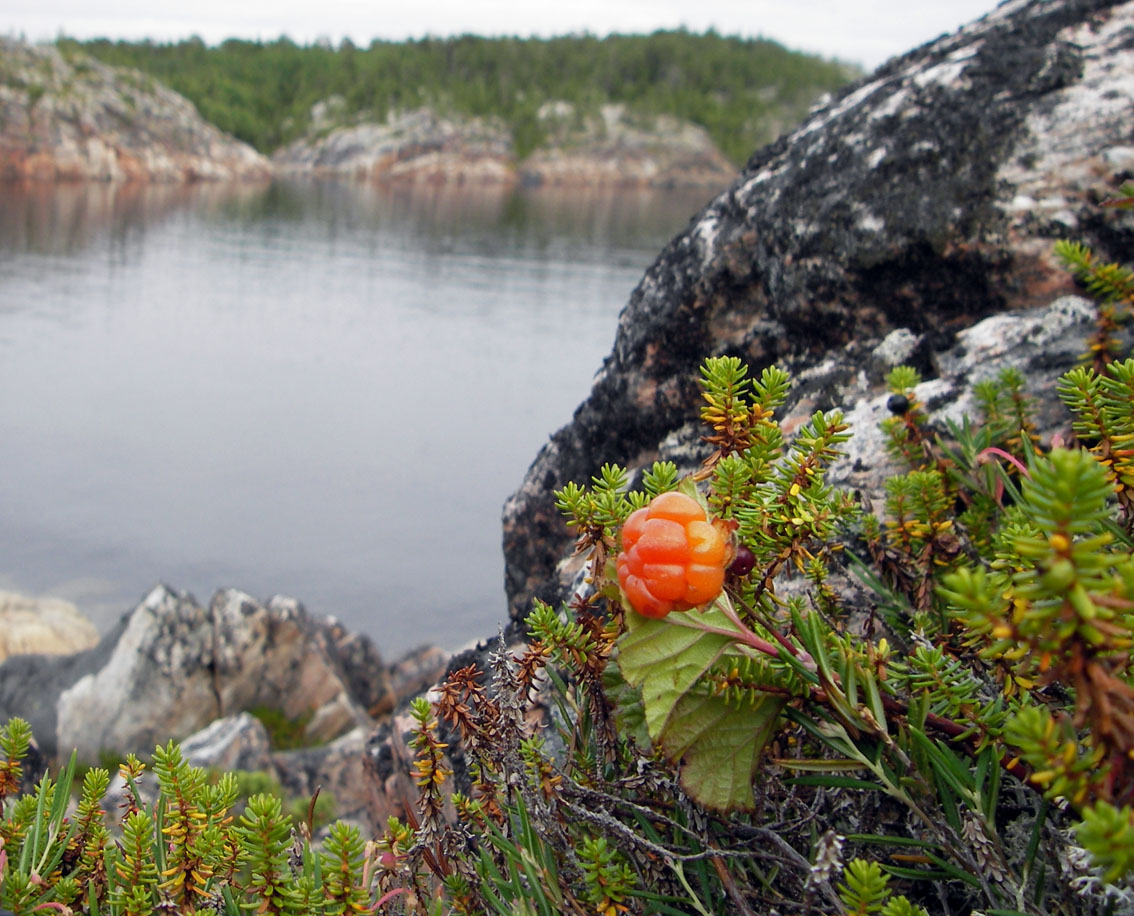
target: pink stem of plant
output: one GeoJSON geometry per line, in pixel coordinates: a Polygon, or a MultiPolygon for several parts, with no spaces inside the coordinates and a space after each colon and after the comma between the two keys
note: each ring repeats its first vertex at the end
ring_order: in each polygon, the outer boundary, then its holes
{"type": "Polygon", "coordinates": [[[977,461],[983,463],[988,459],[984,456],[993,455],[1001,457],[1013,464],[1020,472],[1024,476],[1030,478],[1030,474],[1027,469],[1019,459],[1003,450],[997,447],[988,447],[980,452],[977,456],[977,461]]]}
{"type": "Polygon", "coordinates": [[[724,613],[739,629],[735,630],[705,624],[687,614],[669,615],[668,620],[677,625],[697,629],[710,634],[725,636],[738,641],[762,653],[774,658],[780,657],[781,651],[780,647],[758,636],[749,630],[739,619],[731,609],[725,610],[721,607],[724,613]]]}
{"type": "Polygon", "coordinates": [[[389,891],[376,901],[373,910],[377,910],[377,908],[382,906],[396,896],[407,892],[407,888],[396,888],[389,891]]]}
{"type": "MultiPolygon", "coordinates": [[[[976,455],[976,462],[983,464],[990,460],[993,455],[1004,458],[1015,466],[1023,476],[1030,478],[1030,474],[1021,462],[1014,456],[997,447],[988,447],[976,455]]],[[[995,486],[995,502],[1001,506],[1004,492],[1004,484],[1002,479],[997,476],[995,486]]]]}

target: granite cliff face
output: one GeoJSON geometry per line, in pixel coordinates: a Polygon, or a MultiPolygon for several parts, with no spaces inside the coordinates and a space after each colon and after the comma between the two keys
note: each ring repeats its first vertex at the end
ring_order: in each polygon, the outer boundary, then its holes
{"type": "Polygon", "coordinates": [[[202,120],[190,102],[140,73],[108,66],[78,52],[64,54],[54,46],[32,46],[0,36],[0,180],[77,180],[177,182],[211,179],[263,179],[270,176],[270,164],[263,156],[202,120]]]}
{"type": "Polygon", "coordinates": [[[526,185],[571,186],[590,185],[648,187],[705,187],[714,189],[726,186],[735,175],[735,168],[716,147],[705,130],[697,125],[668,116],[644,118],[633,114],[621,105],[604,105],[595,116],[581,117],[571,105],[544,106],[542,121],[548,131],[548,142],[519,164],[519,176],[526,185]]]}
{"type": "Polygon", "coordinates": [[[880,390],[882,375],[862,363],[858,387],[821,383],[821,368],[831,360],[866,359],[890,332],[903,328],[916,343],[916,357],[931,378],[937,374],[937,355],[952,348],[958,332],[991,313],[1045,306],[1072,288],[1066,272],[1050,256],[1056,238],[1082,239],[1106,258],[1127,260],[1134,234],[1129,217],[1097,206],[1099,195],[1134,171],[1134,4],[1092,0],[1011,0],[961,31],[894,60],[813,112],[797,130],[755,154],[732,185],[704,208],[651,266],[621,315],[614,346],[572,422],[551,438],[504,509],[505,578],[513,619],[525,616],[535,595],[554,603],[564,597],[573,570],[558,566],[572,540],[553,504],[552,491],[571,480],[588,481],[606,460],[637,468],[662,456],[688,465],[688,449],[696,444],[697,367],[707,355],[737,354],[756,370],[776,362],[800,378],[786,414],[839,407],[847,410],[880,390]]]}

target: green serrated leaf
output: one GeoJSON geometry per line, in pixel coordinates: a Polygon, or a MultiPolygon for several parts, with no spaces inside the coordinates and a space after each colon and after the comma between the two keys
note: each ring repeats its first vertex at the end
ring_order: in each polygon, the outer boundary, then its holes
{"type": "Polygon", "coordinates": [[[704,806],[720,810],[751,810],[755,805],[752,784],[760,756],[774,732],[779,715],[786,701],[783,697],[766,695],[753,706],[739,709],[717,696],[687,694],[677,704],[669,726],[661,737],[662,748],[671,759],[681,759],[681,784],[688,794],[704,806]]]}
{"type": "MultiPolygon", "coordinates": [[[[619,640],[618,663],[628,684],[641,689],[648,731],[654,742],[658,741],[668,724],[677,702],[691,690],[732,641],[728,636],[676,624],[667,619],[655,620],[630,612],[627,616],[627,631],[619,640]]],[[[717,627],[732,628],[722,612],[712,608],[699,614],[700,622],[717,627]]]]}
{"type": "Polygon", "coordinates": [[[710,692],[701,681],[705,673],[735,641],[728,633],[736,630],[724,613],[714,606],[703,612],[689,612],[697,616],[690,621],[722,632],[711,632],[668,619],[652,620],[630,612],[627,617],[628,629],[619,641],[617,661],[628,684],[640,689],[646,726],[650,737],[670,759],[681,763],[681,781],[686,791],[702,805],[720,810],[751,809],[754,805],[752,782],[761,753],[770,739],[786,698],[767,694],[741,709],[710,692]]]}

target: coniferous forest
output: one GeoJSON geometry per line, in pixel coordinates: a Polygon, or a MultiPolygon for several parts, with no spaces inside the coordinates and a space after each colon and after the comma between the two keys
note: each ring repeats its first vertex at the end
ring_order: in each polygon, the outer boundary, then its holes
{"type": "Polygon", "coordinates": [[[302,47],[285,37],[269,42],[232,39],[211,47],[197,37],[175,43],[60,40],[61,49],[82,49],[107,63],[138,68],[191,99],[205,119],[267,153],[306,133],[312,105],[335,95],[342,99],[341,119],[383,119],[389,111],[429,106],[442,113],[499,118],[511,129],[518,155],[525,156],[546,138],[539,110],[547,101],[569,101],[580,118],[608,103],[621,103],[642,116],[670,114],[703,126],[721,150],[735,162],[742,163],[753,150],[799,120],[815,98],[860,74],[849,64],[793,52],[770,40],[662,30],[649,35],[572,36],[547,39],[485,38],[470,35],[396,42],[377,41],[361,48],[344,39],[336,48],[325,42],[302,47]]]}

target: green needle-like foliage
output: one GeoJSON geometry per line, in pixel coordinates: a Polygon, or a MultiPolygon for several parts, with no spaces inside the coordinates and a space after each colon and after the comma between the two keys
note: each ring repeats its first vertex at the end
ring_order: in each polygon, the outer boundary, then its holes
{"type": "MultiPolygon", "coordinates": [[[[296,831],[275,794],[257,793],[234,824],[239,785],[231,773],[211,783],[171,742],[152,754],[161,795],[148,805],[138,789],[145,766],[131,754],[121,768],[128,800],[114,824],[103,809],[107,771],[89,770],[74,808],[69,803],[75,760],[21,795],[30,731],[16,719],[0,730],[0,905],[20,916],[66,906],[96,916],[139,916],[157,911],[293,913],[718,914],[770,912],[1046,916],[1117,912],[1134,903],[1134,511],[1134,360],[1114,360],[1068,373],[1058,384],[1078,441],[1039,442],[1023,378],[1002,372],[976,391],[982,416],[935,431],[915,393],[920,377],[907,366],[891,371],[887,444],[900,469],[889,477],[878,516],[829,483],[827,470],[852,432],[839,411],[818,412],[788,437],[774,415],[791,387],[787,373],[769,366],[756,377],[736,358],[718,356],[701,368],[706,454],[697,468],[659,462],[637,474],[608,463],[584,486],[569,483],[554,495],[587,561],[587,585],[563,608],[535,602],[527,647],[499,645],[484,668],[468,663],[410,705],[415,801],[371,843],[357,827],[336,823],[319,843],[296,831]],[[683,535],[713,545],[719,594],[696,607],[647,618],[623,594],[618,577],[626,518],[658,497],[708,513],[683,535]]],[[[682,556],[663,537],[641,573],[665,582],[682,556]]],[[[1099,282],[1115,287],[1117,272],[1099,270],[1099,282]]]]}
{"type": "Polygon", "coordinates": [[[1076,278],[1083,282],[1092,296],[1104,302],[1134,302],[1134,271],[1116,264],[1101,263],[1086,245],[1078,242],[1062,240],[1055,244],[1056,255],[1067,264],[1076,278]]]}
{"type": "Polygon", "coordinates": [[[913,391],[922,380],[919,372],[911,367],[902,365],[891,370],[887,377],[887,382],[895,415],[883,421],[881,427],[887,436],[887,448],[891,456],[915,469],[923,468],[927,462],[929,440],[925,431],[926,417],[924,406],[913,391]]]}
{"type": "Polygon", "coordinates": [[[27,722],[17,718],[9,721],[0,731],[0,812],[7,797],[18,793],[23,773],[20,761],[27,755],[32,737],[31,729],[27,722]]]}
{"type": "Polygon", "coordinates": [[[1085,848],[1090,851],[1096,863],[1104,870],[1103,877],[1105,881],[1115,881],[1134,871],[1134,809],[1129,805],[1119,808],[1107,802],[1102,802],[1085,810],[1077,832],[1078,838],[1085,848]]]}
{"type": "Polygon", "coordinates": [[[848,912],[857,916],[861,916],[880,911],[890,893],[888,886],[888,876],[883,873],[877,862],[856,859],[847,864],[843,874],[843,883],[839,885],[839,894],[848,912]]]}
{"type": "Polygon", "coordinates": [[[243,839],[242,847],[247,850],[247,864],[251,874],[245,887],[260,901],[256,911],[274,914],[298,912],[294,881],[289,862],[291,850],[291,834],[290,819],[282,813],[282,806],[279,797],[261,794],[250,797],[240,820],[238,833],[243,839]]]}
{"type": "Polygon", "coordinates": [[[614,913],[627,898],[634,886],[635,877],[632,869],[607,842],[603,837],[584,839],[579,848],[579,856],[585,884],[584,900],[599,913],[614,913]]]}
{"type": "Polygon", "coordinates": [[[153,912],[158,882],[160,878],[156,864],[154,826],[152,819],[145,811],[135,811],[127,816],[122,826],[122,837],[117,858],[113,861],[113,873],[111,877],[114,889],[110,896],[110,903],[121,910],[127,916],[142,916],[153,912]]]}

